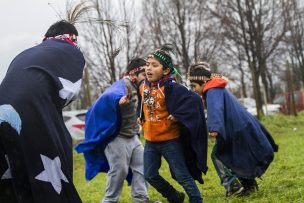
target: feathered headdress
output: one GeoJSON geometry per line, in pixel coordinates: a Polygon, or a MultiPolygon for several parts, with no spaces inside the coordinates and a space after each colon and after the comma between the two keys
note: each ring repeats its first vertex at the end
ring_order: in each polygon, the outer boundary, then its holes
{"type": "Polygon", "coordinates": [[[218,77],[223,79],[227,81],[228,81],[228,78],[225,77],[220,74],[215,73],[211,73],[210,64],[206,62],[197,62],[197,63],[190,65],[189,70],[187,76],[188,74],[188,80],[193,81],[204,81],[209,80],[213,78],[218,77]]]}

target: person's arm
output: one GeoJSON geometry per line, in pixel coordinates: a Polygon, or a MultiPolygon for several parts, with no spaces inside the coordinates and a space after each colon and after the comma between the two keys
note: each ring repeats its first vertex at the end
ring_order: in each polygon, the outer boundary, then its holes
{"type": "Polygon", "coordinates": [[[145,122],[144,118],[143,107],[143,103],[142,96],[140,90],[141,92],[141,87],[143,83],[143,81],[138,85],[137,89],[137,93],[138,101],[136,113],[137,115],[137,123],[141,125],[143,125],[144,121],[145,122]]]}
{"type": "Polygon", "coordinates": [[[222,88],[213,88],[207,91],[206,98],[207,111],[208,117],[207,115],[208,121],[207,120],[208,126],[208,131],[210,136],[212,137],[216,137],[220,134],[225,137],[225,130],[224,113],[225,115],[224,108],[225,103],[224,98],[224,89],[222,88]]]}
{"type": "Polygon", "coordinates": [[[119,103],[120,106],[123,106],[129,103],[130,101],[128,98],[128,96],[124,96],[120,98],[119,103]]]}
{"type": "Polygon", "coordinates": [[[170,114],[167,118],[167,120],[174,122],[177,122],[177,120],[174,116],[170,114]]]}

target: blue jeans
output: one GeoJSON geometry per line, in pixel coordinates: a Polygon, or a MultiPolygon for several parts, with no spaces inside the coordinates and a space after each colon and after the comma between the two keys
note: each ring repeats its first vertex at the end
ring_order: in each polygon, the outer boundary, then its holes
{"type": "Polygon", "coordinates": [[[158,142],[154,142],[146,141],[144,149],[144,175],[146,180],[159,192],[166,198],[169,199],[174,197],[177,195],[177,191],[161,176],[160,176],[158,171],[161,165],[161,157],[163,156],[169,165],[170,169],[178,183],[183,187],[187,194],[191,203],[201,203],[202,199],[198,188],[186,165],[185,159],[183,153],[183,149],[179,139],[174,139],[168,141],[158,142]]]}

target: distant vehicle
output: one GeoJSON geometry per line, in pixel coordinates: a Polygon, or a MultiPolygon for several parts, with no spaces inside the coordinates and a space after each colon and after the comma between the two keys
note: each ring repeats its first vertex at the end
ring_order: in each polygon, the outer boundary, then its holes
{"type": "MultiPolygon", "coordinates": [[[[291,114],[292,110],[292,105],[291,93],[287,92],[283,93],[281,93],[276,95],[274,101],[275,104],[277,104],[281,105],[281,112],[285,114],[291,114]]],[[[299,90],[294,92],[295,106],[296,110],[299,111],[303,111],[304,109],[304,90],[299,90]]]]}
{"type": "MultiPolygon", "coordinates": [[[[253,98],[240,98],[239,100],[244,106],[246,110],[250,113],[255,116],[257,116],[256,102],[255,101],[253,98]]],[[[280,112],[281,105],[279,104],[266,104],[268,105],[263,105],[263,111],[265,115],[273,115],[280,112]]]]}
{"type": "Polygon", "coordinates": [[[74,110],[72,111],[63,111],[63,117],[65,124],[67,128],[70,133],[73,140],[83,140],[84,138],[85,119],[85,115],[87,111],[88,110],[74,110]]]}

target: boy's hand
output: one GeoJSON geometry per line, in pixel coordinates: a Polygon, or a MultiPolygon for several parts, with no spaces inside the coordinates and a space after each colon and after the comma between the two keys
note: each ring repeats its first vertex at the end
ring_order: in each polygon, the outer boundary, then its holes
{"type": "Polygon", "coordinates": [[[128,104],[130,101],[127,96],[124,96],[120,98],[119,103],[120,106],[128,104]]]}
{"type": "Polygon", "coordinates": [[[144,122],[145,121],[139,118],[137,118],[137,122],[139,125],[143,125],[144,122]]]}
{"type": "Polygon", "coordinates": [[[169,120],[173,122],[177,122],[177,119],[175,117],[170,114],[167,118],[167,120],[169,120]]]}
{"type": "Polygon", "coordinates": [[[216,131],[212,132],[209,132],[208,135],[215,138],[218,136],[218,132],[214,132],[216,131]]]}

